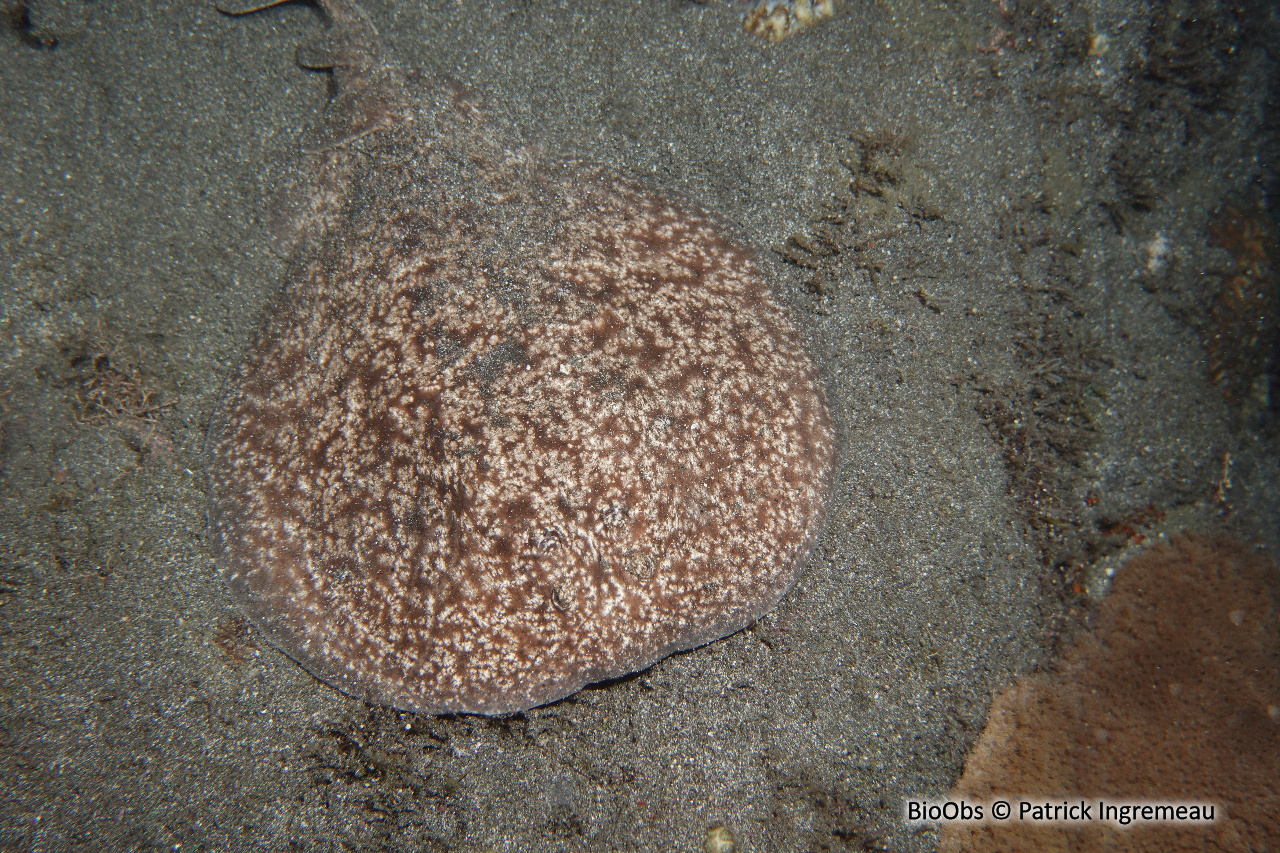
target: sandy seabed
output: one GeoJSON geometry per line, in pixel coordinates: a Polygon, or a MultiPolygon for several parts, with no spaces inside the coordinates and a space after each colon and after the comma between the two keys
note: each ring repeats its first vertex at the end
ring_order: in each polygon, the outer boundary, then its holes
{"type": "Polygon", "coordinates": [[[316,9],[294,4],[234,20],[201,3],[8,0],[0,48],[0,248],[5,274],[0,375],[0,845],[8,849],[691,851],[731,834],[739,851],[931,850],[937,835],[900,819],[901,799],[949,791],[983,729],[993,694],[1017,675],[1047,667],[1123,556],[1175,529],[1227,535],[1265,556],[1278,548],[1275,321],[1276,62],[1265,37],[1280,25],[1274,5],[1190,3],[837,3],[834,16],[773,46],[741,31],[737,7],[724,0],[366,4],[395,61],[470,83],[550,156],[584,156],[715,212],[756,249],[809,341],[838,431],[837,480],[827,529],[797,587],[752,629],[514,718],[418,717],[367,706],[325,686],[260,640],[237,613],[206,547],[203,441],[210,413],[285,268],[271,250],[266,209],[283,164],[328,99],[328,77],[298,68],[293,51],[324,27],[316,9]]]}

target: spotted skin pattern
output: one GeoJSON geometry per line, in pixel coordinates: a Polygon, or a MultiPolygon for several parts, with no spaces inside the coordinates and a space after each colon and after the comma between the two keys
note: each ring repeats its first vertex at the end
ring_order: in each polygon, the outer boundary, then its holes
{"type": "Polygon", "coordinates": [[[823,398],[798,335],[750,252],[726,237],[712,217],[598,167],[553,161],[516,140],[462,87],[366,62],[301,165],[304,178],[283,203],[276,236],[292,253],[290,271],[241,367],[230,379],[209,434],[210,521],[216,561],[243,609],[272,642],[320,678],[364,699],[422,713],[510,713],[563,698],[589,683],[640,670],[665,656],[734,633],[770,609],[794,583],[823,520],[830,485],[834,438],[823,398]]]}

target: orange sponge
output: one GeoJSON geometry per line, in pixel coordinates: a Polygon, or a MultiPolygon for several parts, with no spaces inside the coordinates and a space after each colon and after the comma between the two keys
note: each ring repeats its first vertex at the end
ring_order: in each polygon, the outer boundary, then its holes
{"type": "Polygon", "coordinates": [[[1121,829],[1105,823],[1034,825],[1025,823],[947,824],[941,828],[942,851],[1280,851],[1280,614],[1277,609],[1278,578],[1275,565],[1238,545],[1187,537],[1132,558],[1116,576],[1111,592],[1098,608],[1093,632],[1079,637],[1065,653],[1057,673],[1021,678],[994,701],[984,733],[966,761],[964,773],[951,797],[971,800],[1103,798],[1118,801],[1150,800],[1215,802],[1218,820],[1210,826],[1139,825],[1121,829]]]}

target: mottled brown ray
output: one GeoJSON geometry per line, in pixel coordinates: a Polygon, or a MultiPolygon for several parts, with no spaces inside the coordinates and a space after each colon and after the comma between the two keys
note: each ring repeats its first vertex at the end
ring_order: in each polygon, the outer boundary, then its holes
{"type": "Polygon", "coordinates": [[[334,25],[327,48],[309,48],[307,63],[348,69],[326,125],[308,137],[307,180],[282,208],[277,237],[294,252],[288,279],[221,403],[210,431],[211,526],[217,562],[242,606],[274,643],[321,678],[351,694],[418,712],[505,713],[553,701],[591,682],[636,671],[672,653],[733,633],[772,607],[794,582],[824,516],[834,442],[824,403],[797,334],[749,252],[725,237],[710,217],[597,167],[544,161],[480,111],[467,89],[396,72],[366,55],[375,33],[354,8],[325,3],[334,25]],[[337,24],[359,20],[358,62],[337,24]]]}

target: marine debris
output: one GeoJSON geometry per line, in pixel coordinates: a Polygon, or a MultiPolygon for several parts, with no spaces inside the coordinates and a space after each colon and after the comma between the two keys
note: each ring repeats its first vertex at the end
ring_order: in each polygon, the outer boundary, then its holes
{"type": "Polygon", "coordinates": [[[834,14],[834,0],[758,0],[743,11],[744,29],[775,44],[789,36],[813,26],[834,14]]]}

